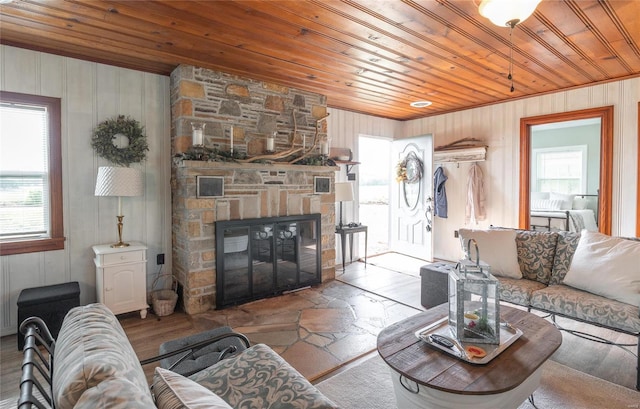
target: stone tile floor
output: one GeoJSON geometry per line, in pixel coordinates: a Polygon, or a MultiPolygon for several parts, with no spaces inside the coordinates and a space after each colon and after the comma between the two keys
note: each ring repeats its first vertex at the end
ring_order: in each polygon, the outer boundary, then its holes
{"type": "MultiPolygon", "coordinates": [[[[335,280],[319,286],[284,295],[221,310],[203,313],[191,317],[194,328],[203,330],[222,325],[228,325],[236,331],[247,335],[253,344],[262,343],[269,345],[308,379],[314,380],[349,362],[375,350],[378,333],[385,327],[395,322],[416,314],[419,310],[339,281],[335,280]]],[[[358,268],[360,263],[354,263],[354,268],[358,268]]]]}

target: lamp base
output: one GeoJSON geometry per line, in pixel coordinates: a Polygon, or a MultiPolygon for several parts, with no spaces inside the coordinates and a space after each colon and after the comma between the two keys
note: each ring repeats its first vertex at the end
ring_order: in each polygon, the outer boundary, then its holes
{"type": "Polygon", "coordinates": [[[124,243],[122,240],[123,220],[124,216],[122,215],[118,215],[120,216],[116,216],[118,221],[117,226],[118,233],[118,237],[119,241],[115,243],[110,246],[112,248],[118,248],[127,247],[131,244],[127,243],[124,243]]]}

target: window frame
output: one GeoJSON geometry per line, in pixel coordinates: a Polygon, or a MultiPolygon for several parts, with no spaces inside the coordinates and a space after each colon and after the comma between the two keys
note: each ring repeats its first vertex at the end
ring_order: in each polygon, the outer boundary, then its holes
{"type": "Polygon", "coordinates": [[[61,102],[60,98],[49,97],[4,91],[0,91],[0,100],[31,105],[47,106],[49,133],[48,137],[49,147],[48,151],[49,163],[49,190],[50,216],[49,225],[50,237],[44,238],[12,239],[0,240],[0,256],[58,250],[64,249],[63,201],[62,178],[61,102]]]}
{"type": "Polygon", "coordinates": [[[538,148],[532,149],[532,158],[531,162],[532,170],[532,181],[531,185],[538,191],[543,191],[540,187],[540,180],[548,180],[551,178],[540,178],[539,175],[540,169],[539,165],[540,155],[543,155],[547,153],[568,152],[579,152],[581,156],[580,183],[580,192],[571,192],[559,191],[556,193],[574,194],[587,194],[587,182],[588,170],[587,165],[588,149],[588,145],[565,145],[567,146],[550,147],[538,148]]]}

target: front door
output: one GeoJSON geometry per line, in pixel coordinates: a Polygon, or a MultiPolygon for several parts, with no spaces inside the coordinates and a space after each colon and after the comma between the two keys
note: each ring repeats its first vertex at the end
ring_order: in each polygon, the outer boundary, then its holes
{"type": "Polygon", "coordinates": [[[393,162],[396,166],[395,172],[396,180],[391,190],[391,247],[393,251],[429,261],[433,260],[433,230],[432,220],[434,203],[433,202],[433,176],[432,167],[433,145],[433,135],[427,135],[402,139],[393,141],[392,146],[393,162]]]}

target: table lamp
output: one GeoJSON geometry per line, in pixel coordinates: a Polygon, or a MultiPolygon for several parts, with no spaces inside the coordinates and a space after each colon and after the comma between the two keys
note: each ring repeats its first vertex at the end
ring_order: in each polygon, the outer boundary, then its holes
{"type": "Polygon", "coordinates": [[[123,242],[122,237],[123,221],[122,208],[122,196],[141,196],[143,193],[143,180],[141,170],[132,168],[122,167],[99,167],[95,191],[95,196],[118,196],[118,213],[117,218],[118,242],[111,245],[112,248],[128,247],[128,243],[123,242]]]}
{"type": "Polygon", "coordinates": [[[335,182],[335,201],[340,203],[339,223],[338,228],[343,229],[342,212],[343,201],[353,201],[354,199],[353,184],[350,182],[335,182]]]}

